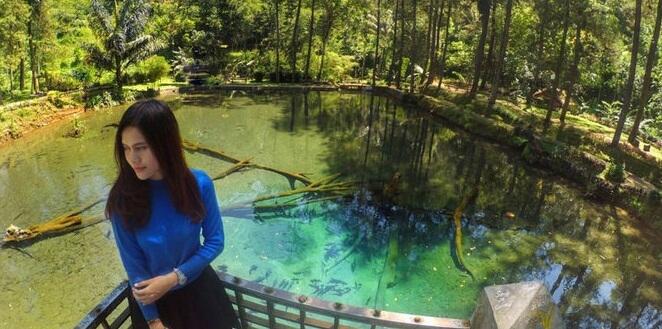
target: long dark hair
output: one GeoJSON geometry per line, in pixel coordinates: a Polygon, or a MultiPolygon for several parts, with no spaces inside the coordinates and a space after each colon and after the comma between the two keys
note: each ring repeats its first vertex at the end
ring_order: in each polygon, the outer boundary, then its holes
{"type": "Polygon", "coordinates": [[[119,169],[118,177],[110,191],[105,211],[106,217],[111,219],[111,215],[119,215],[128,229],[133,229],[143,227],[148,223],[151,212],[150,201],[150,185],[148,181],[139,179],[125,158],[122,140],[122,133],[126,127],[134,127],[140,130],[158,162],[163,178],[175,207],[178,211],[186,215],[194,222],[199,223],[205,215],[204,205],[195,178],[189,169],[184,158],[181,139],[177,122],[171,109],[165,103],[155,100],[137,101],[124,112],[116,132],[114,153],[116,163],[119,169]]]}

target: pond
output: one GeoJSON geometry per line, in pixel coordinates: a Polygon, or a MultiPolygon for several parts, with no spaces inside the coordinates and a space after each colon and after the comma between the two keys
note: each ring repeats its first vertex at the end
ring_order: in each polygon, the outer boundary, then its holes
{"type": "MultiPolygon", "coordinates": [[[[456,318],[470,318],[482,286],[540,279],[552,293],[569,328],[624,327],[655,328],[662,322],[660,233],[620,209],[586,200],[572,184],[527,166],[507,150],[474,137],[388,99],[367,94],[332,92],[245,94],[237,91],[212,94],[192,94],[166,99],[175,110],[185,140],[269,167],[307,175],[312,181],[335,178],[330,184],[345,182],[352,188],[300,195],[251,203],[258,197],[290,191],[292,181],[272,171],[254,169],[237,172],[215,182],[224,218],[226,249],[211,265],[234,275],[299,294],[314,295],[327,300],[393,311],[456,318]]],[[[102,222],[74,232],[0,250],[0,328],[70,328],[124,278],[108,222],[102,222]]],[[[72,123],[61,123],[46,127],[0,149],[0,226],[15,224],[22,227],[44,221],[105,197],[115,176],[112,146],[115,129],[111,124],[119,121],[123,107],[87,114],[79,118],[88,129],[80,139],[64,137],[72,123]]],[[[215,177],[233,164],[200,152],[186,151],[187,163],[215,177]]],[[[102,218],[103,203],[83,213],[88,218],[102,218]]]]}

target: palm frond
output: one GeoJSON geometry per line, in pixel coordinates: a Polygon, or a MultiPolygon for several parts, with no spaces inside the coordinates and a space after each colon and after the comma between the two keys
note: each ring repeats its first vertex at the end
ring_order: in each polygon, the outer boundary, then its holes
{"type": "Polygon", "coordinates": [[[146,1],[136,0],[128,0],[123,6],[119,15],[118,26],[126,37],[127,40],[132,40],[137,38],[142,35],[150,13],[150,6],[146,1]]]}
{"type": "Polygon", "coordinates": [[[91,13],[92,18],[90,20],[93,29],[97,30],[99,32],[104,36],[107,36],[113,33],[114,29],[113,25],[111,24],[112,16],[103,5],[99,0],[92,0],[91,13]]]}
{"type": "Polygon", "coordinates": [[[90,62],[98,68],[102,69],[111,70],[113,66],[112,56],[95,45],[86,45],[85,47],[88,54],[88,61],[90,62]]]}

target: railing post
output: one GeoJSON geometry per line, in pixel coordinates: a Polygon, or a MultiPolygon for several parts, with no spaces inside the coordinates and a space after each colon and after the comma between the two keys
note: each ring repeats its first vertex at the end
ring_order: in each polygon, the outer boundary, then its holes
{"type": "Polygon", "coordinates": [[[306,312],[302,309],[300,309],[299,315],[299,319],[300,329],[305,329],[305,324],[306,312]]]}
{"type": "Polygon", "coordinates": [[[241,324],[242,324],[242,328],[248,328],[248,324],[246,320],[246,314],[244,305],[243,300],[243,295],[240,291],[234,290],[236,299],[237,306],[241,324]]]}
{"type": "Polygon", "coordinates": [[[274,303],[271,301],[267,301],[267,309],[269,321],[269,328],[271,329],[275,328],[275,324],[274,307],[274,303]]]}

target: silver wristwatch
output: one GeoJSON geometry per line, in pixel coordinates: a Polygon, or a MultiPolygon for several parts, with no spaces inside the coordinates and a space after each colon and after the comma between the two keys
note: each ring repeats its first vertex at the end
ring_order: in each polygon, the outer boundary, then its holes
{"type": "Polygon", "coordinates": [[[183,272],[177,268],[174,268],[173,271],[176,275],[177,277],[178,285],[182,286],[186,284],[187,280],[187,278],[183,272]]]}

